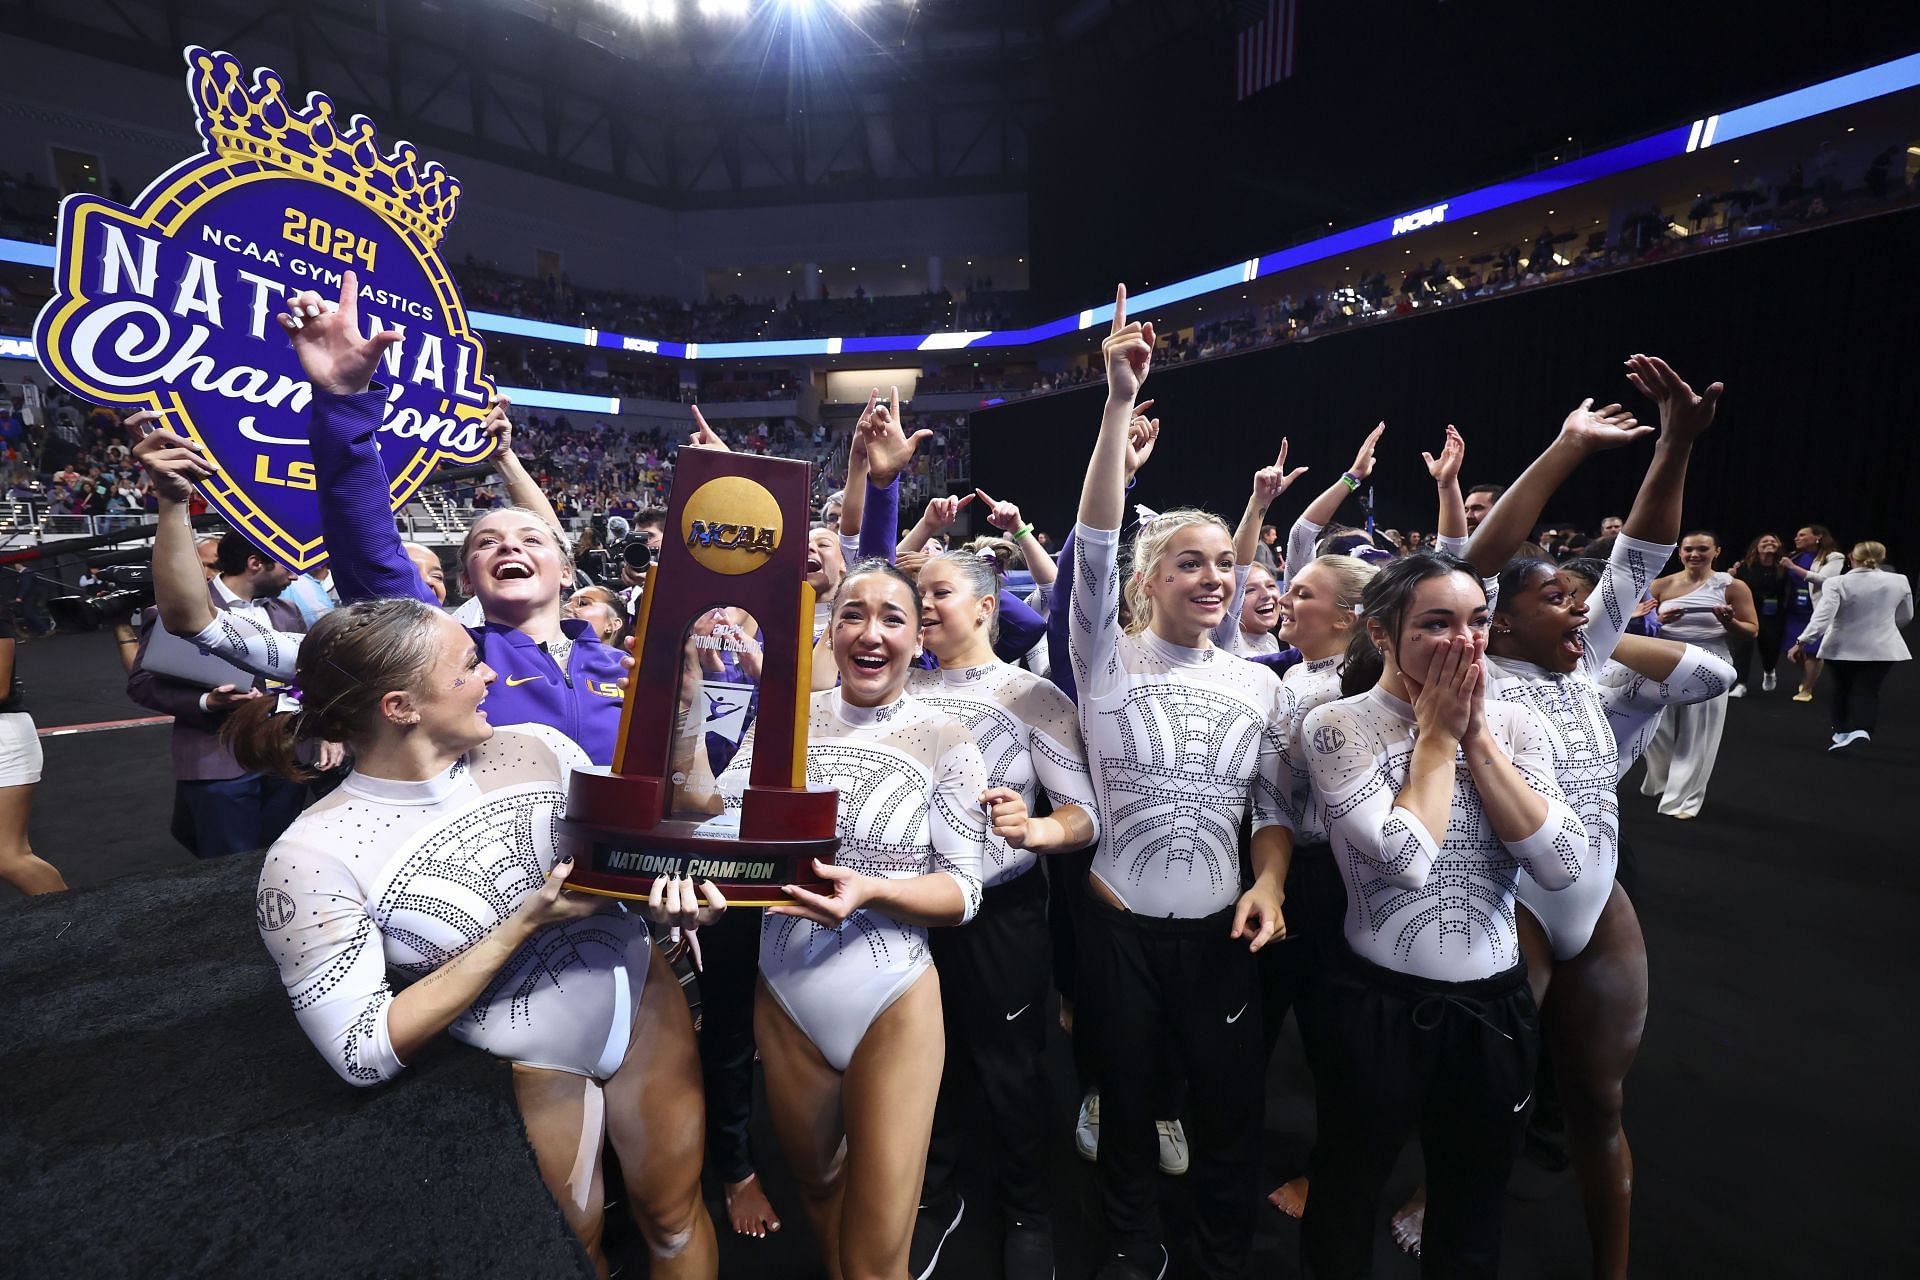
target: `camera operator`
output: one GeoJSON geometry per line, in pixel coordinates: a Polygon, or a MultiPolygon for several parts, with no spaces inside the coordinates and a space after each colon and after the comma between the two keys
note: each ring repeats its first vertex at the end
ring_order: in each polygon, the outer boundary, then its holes
{"type": "MultiPolygon", "coordinates": [[[[174,717],[170,739],[176,784],[173,836],[200,858],[262,850],[271,844],[297,816],[304,803],[305,787],[289,780],[243,769],[219,739],[219,729],[234,708],[262,694],[230,682],[210,690],[147,669],[145,662],[161,613],[152,607],[142,615],[138,648],[127,686],[129,696],[139,704],[174,717]]],[[[306,627],[297,608],[277,598],[292,576],[238,533],[227,533],[218,544],[215,574],[203,584],[207,618],[228,611],[281,633],[303,633],[306,627]]],[[[161,496],[160,518],[185,552],[189,490],[185,478],[148,467],[161,496]]],[[[158,416],[143,412],[128,419],[129,431],[141,431],[158,416]]],[[[156,534],[156,597],[167,566],[156,534]]],[[[193,569],[182,564],[181,569],[190,588],[193,569]]],[[[155,433],[163,442],[178,439],[166,433],[155,433]]]]}

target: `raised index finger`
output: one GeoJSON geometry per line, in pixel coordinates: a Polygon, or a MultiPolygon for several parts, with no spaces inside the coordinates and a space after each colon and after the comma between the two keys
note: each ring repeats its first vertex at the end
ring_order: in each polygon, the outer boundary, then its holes
{"type": "Polygon", "coordinates": [[[1111,326],[1110,333],[1118,333],[1126,324],[1126,305],[1127,295],[1124,283],[1117,284],[1116,291],[1115,308],[1111,326]]]}
{"type": "Polygon", "coordinates": [[[339,309],[355,336],[359,336],[357,321],[357,277],[355,272],[350,269],[343,273],[340,286],[339,309]]]}

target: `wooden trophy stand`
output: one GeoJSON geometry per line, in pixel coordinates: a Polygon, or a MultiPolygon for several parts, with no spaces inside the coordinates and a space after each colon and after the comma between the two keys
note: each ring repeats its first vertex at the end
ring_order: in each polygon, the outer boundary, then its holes
{"type": "Polygon", "coordinates": [[[674,874],[712,880],[734,906],[770,905],[787,900],[781,886],[825,887],[810,863],[836,853],[838,792],[807,790],[806,771],[814,592],[805,580],[810,489],[807,463],[705,449],[679,449],[661,549],[648,573],[634,635],[635,666],[629,679],[612,769],[576,770],[571,777],[563,836],[577,863],[568,888],[616,897],[646,898],[657,876],[674,874]],[[668,812],[675,790],[671,752],[680,708],[681,668],[688,627],[701,615],[728,606],[745,609],[759,623],[762,654],[753,758],[736,832],[725,819],[668,812]]]}

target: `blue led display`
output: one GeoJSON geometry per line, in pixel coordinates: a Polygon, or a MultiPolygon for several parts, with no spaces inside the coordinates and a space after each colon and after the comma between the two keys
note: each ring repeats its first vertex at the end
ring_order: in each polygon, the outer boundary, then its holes
{"type": "MultiPolygon", "coordinates": [[[[1376,244],[1435,225],[1451,223],[1699,149],[1717,145],[1920,85],[1920,52],[1743,107],[1391,217],[1384,218],[1134,295],[1129,299],[1129,314],[1244,285],[1252,280],[1376,244]]],[[[642,352],[672,359],[758,358],[1026,346],[1110,321],[1114,307],[1109,302],[1029,328],[990,331],[970,338],[931,334],[703,343],[688,343],[624,335],[485,312],[468,312],[472,328],[563,344],[642,352]]],[[[617,399],[573,397],[524,389],[511,393],[516,403],[616,413],[617,399]]],[[[52,246],[0,239],[0,261],[51,268],[56,253],[52,246]]]]}

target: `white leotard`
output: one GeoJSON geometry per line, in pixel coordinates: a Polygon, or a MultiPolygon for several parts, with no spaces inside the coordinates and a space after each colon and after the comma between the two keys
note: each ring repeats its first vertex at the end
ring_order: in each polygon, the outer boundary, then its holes
{"type": "MultiPolygon", "coordinates": [[[[899,879],[944,872],[960,886],[965,904],[963,922],[972,918],[981,903],[985,822],[978,799],[987,782],[981,753],[962,722],[907,695],[879,709],[850,706],[836,688],[811,695],[807,775],[810,788],[839,790],[837,864],[878,878],[899,879]]],[[[859,908],[834,929],[797,917],[766,913],[762,919],[760,969],[773,996],[834,1069],[844,1072],[867,1029],[931,964],[925,928],[899,922],[876,910],[859,908]]],[[[728,807],[739,806],[747,784],[757,735],[752,730],[716,784],[728,807]]]]}
{"type": "MultiPolygon", "coordinates": [[[[305,811],[267,852],[257,889],[257,920],[263,941],[277,963],[301,1027],[335,1070],[349,1083],[366,1086],[390,1079],[403,1068],[388,1032],[389,970],[408,982],[425,977],[486,936],[542,886],[556,859],[566,774],[587,759],[565,735],[538,725],[497,732],[438,777],[413,783],[350,774],[340,787],[305,811]]],[[[611,900],[593,917],[545,926],[512,956],[477,1000],[447,1029],[453,1037],[503,1059],[605,1079],[625,1058],[653,947],[642,921],[611,900]]]]}
{"type": "MultiPolygon", "coordinates": [[[[1634,605],[1673,550],[1672,544],[1651,544],[1622,535],[1617,538],[1604,572],[1588,598],[1589,618],[1581,633],[1582,651],[1574,672],[1563,674],[1511,658],[1487,655],[1487,698],[1530,706],[1550,736],[1554,774],[1569,805],[1583,821],[1590,850],[1582,874],[1576,884],[1549,893],[1523,870],[1516,886],[1519,899],[1543,926],[1557,959],[1568,959],[1582,952],[1609,898],[1618,861],[1618,778],[1633,761],[1620,759],[1607,711],[1607,695],[1597,679],[1624,633],[1634,605]]],[[[1497,589],[1489,587],[1490,609],[1497,603],[1497,589]]]]}
{"type": "Polygon", "coordinates": [[[1487,727],[1531,788],[1548,799],[1548,811],[1539,829],[1519,841],[1503,842],[1494,834],[1462,754],[1457,750],[1450,817],[1438,841],[1416,815],[1393,802],[1407,778],[1417,732],[1412,706],[1378,688],[1321,706],[1307,716],[1304,727],[1312,776],[1328,815],[1331,843],[1349,889],[1345,938],[1356,954],[1377,965],[1445,983],[1471,981],[1503,973],[1521,960],[1513,914],[1516,874],[1524,865],[1542,885],[1561,889],[1580,878],[1588,844],[1584,827],[1566,803],[1554,776],[1549,733],[1532,710],[1522,704],[1489,701],[1484,709],[1487,727]]]}
{"type": "Polygon", "coordinates": [[[214,619],[191,639],[202,651],[222,657],[235,665],[271,680],[290,682],[294,681],[300,645],[306,636],[302,633],[287,633],[274,630],[258,617],[228,609],[216,611],[214,619]]]}
{"type": "Polygon", "coordinates": [[[1695,610],[1669,622],[1660,622],[1659,630],[1662,637],[1695,644],[1721,655],[1729,653],[1728,631],[1711,609],[1727,606],[1727,588],[1734,581],[1730,573],[1717,571],[1684,594],[1661,601],[1657,610],[1662,613],[1675,608],[1695,610]]]}
{"type": "Polygon", "coordinates": [[[1680,661],[1664,681],[1648,678],[1616,662],[1609,662],[1596,676],[1618,750],[1618,774],[1622,777],[1645,752],[1666,708],[1704,703],[1727,692],[1736,680],[1736,670],[1726,658],[1689,643],[1680,661]]]}
{"type": "Polygon", "coordinates": [[[1304,722],[1312,710],[1342,697],[1339,670],[1344,657],[1336,656],[1297,663],[1283,674],[1282,683],[1294,699],[1288,726],[1289,763],[1292,782],[1292,808],[1296,824],[1296,856],[1301,848],[1326,845],[1329,839],[1325,810],[1314,787],[1307,760],[1308,748],[1304,740],[1304,722]]]}
{"type": "MultiPolygon", "coordinates": [[[[1031,814],[1043,787],[1055,808],[1075,804],[1094,819],[1096,808],[1084,744],[1074,704],[1055,685],[1028,671],[1001,661],[975,667],[914,672],[907,687],[918,700],[963,722],[982,753],[988,786],[1007,787],[1019,793],[1031,814]]],[[[984,840],[986,886],[1009,882],[1036,865],[1034,853],[1010,847],[1003,838],[989,833],[984,840]]]]}
{"type": "Polygon", "coordinates": [[[1251,805],[1254,831],[1273,826],[1293,827],[1286,734],[1291,698],[1273,672],[1211,645],[1192,649],[1174,645],[1148,631],[1126,636],[1119,627],[1118,531],[1080,526],[1075,529],[1069,645],[1079,697],[1078,712],[1093,769],[1102,839],[1092,871],[1129,911],[1161,917],[1203,918],[1234,904],[1240,892],[1239,828],[1251,805]]]}

